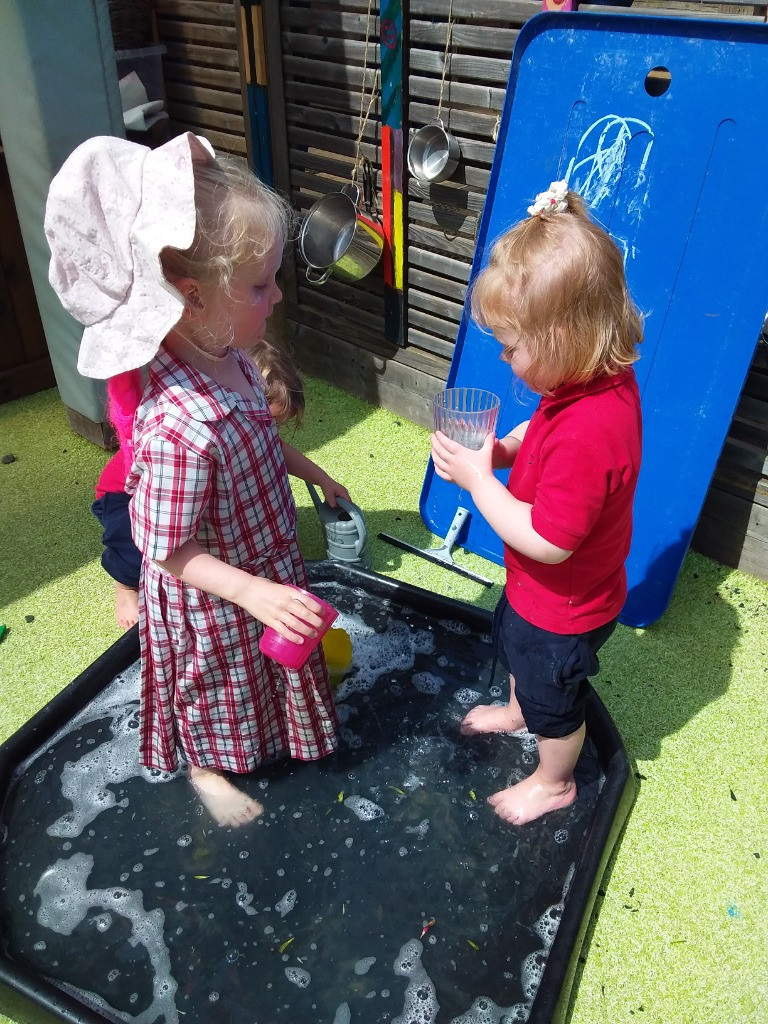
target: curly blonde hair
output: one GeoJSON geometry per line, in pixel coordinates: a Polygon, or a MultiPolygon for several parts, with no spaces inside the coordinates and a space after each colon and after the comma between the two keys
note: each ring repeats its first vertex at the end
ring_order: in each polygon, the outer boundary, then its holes
{"type": "Polygon", "coordinates": [[[475,280],[471,294],[471,308],[475,322],[496,334],[506,331],[518,332],[532,362],[525,374],[525,383],[540,394],[548,393],[561,385],[583,383],[600,374],[616,375],[638,359],[643,330],[643,319],[629,295],[621,251],[605,230],[589,217],[583,199],[572,190],[567,192],[565,212],[536,214],[516,224],[494,243],[489,262],[475,280]]]}
{"type": "Polygon", "coordinates": [[[244,160],[217,154],[216,162],[194,163],[195,201],[197,216],[195,236],[191,246],[185,251],[167,248],[161,252],[161,262],[167,280],[187,278],[227,289],[236,268],[251,261],[264,262],[276,246],[284,247],[295,226],[296,214],[287,200],[255,177],[244,160]]]}
{"type": "Polygon", "coordinates": [[[279,422],[287,422],[293,419],[297,427],[301,426],[305,409],[305,396],[303,382],[291,357],[285,352],[264,339],[248,351],[265,380],[267,386],[266,393],[268,404],[279,411],[279,422]]]}

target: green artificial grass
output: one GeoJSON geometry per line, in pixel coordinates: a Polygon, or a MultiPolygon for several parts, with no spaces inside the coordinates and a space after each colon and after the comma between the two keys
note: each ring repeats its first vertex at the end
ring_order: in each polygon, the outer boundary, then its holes
{"type": "MultiPolygon", "coordinates": [[[[597,900],[576,980],[570,1024],[760,1024],[768,1020],[767,921],[766,700],[768,685],[768,584],[691,553],[687,556],[670,608],[658,623],[643,631],[620,626],[603,649],[596,687],[622,735],[639,784],[637,799],[597,900]]],[[[8,737],[100,655],[121,634],[114,620],[112,583],[100,567],[100,527],[89,511],[94,483],[108,455],[70,431],[55,389],[0,407],[0,456],[13,453],[17,461],[0,465],[0,620],[9,630],[0,645],[0,742],[8,737]]],[[[311,379],[306,379],[307,411],[304,427],[285,431],[285,437],[345,484],[365,515],[374,570],[432,591],[492,608],[500,593],[503,569],[456,548],[456,561],[496,581],[490,589],[378,540],[381,529],[422,548],[439,542],[422,524],[417,505],[428,454],[428,431],[311,379]]],[[[325,556],[323,532],[304,483],[295,482],[301,547],[308,560],[325,556]]],[[[5,988],[0,993],[0,1024],[46,1024],[55,1018],[5,988]]]]}

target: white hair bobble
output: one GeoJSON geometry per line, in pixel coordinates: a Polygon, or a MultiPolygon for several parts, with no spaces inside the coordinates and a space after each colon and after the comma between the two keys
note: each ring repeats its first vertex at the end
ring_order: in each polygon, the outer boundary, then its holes
{"type": "Polygon", "coordinates": [[[568,181],[563,180],[551,183],[548,190],[537,194],[534,203],[526,210],[531,217],[544,213],[561,213],[567,210],[568,181]]]}

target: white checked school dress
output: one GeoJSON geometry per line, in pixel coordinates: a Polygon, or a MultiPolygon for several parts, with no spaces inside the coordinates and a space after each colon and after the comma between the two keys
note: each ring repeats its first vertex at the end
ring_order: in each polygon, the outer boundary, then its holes
{"type": "Polygon", "coordinates": [[[134,429],[135,458],[125,489],[134,496],[130,506],[134,539],[143,556],[140,598],[141,675],[141,760],[147,766],[173,772],[181,758],[195,765],[246,774],[280,753],[307,760],[324,756],[336,749],[337,718],[322,651],[319,645],[301,671],[291,674],[257,649],[264,625],[236,605],[179,581],[156,565],[192,537],[213,555],[250,573],[280,582],[306,586],[306,572],[295,537],[296,513],[276,426],[252,363],[233,349],[258,398],[257,404],[220,385],[162,349],[152,363],[134,429]]]}

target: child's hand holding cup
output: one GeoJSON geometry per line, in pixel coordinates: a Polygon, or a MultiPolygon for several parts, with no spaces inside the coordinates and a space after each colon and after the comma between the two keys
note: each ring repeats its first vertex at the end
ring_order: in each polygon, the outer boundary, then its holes
{"type": "Polygon", "coordinates": [[[317,596],[292,584],[286,584],[321,606],[323,622],[314,636],[304,638],[303,642],[296,642],[288,639],[270,626],[266,626],[259,642],[260,651],[290,670],[295,671],[302,667],[312,652],[319,644],[338,616],[337,610],[317,596]]]}

